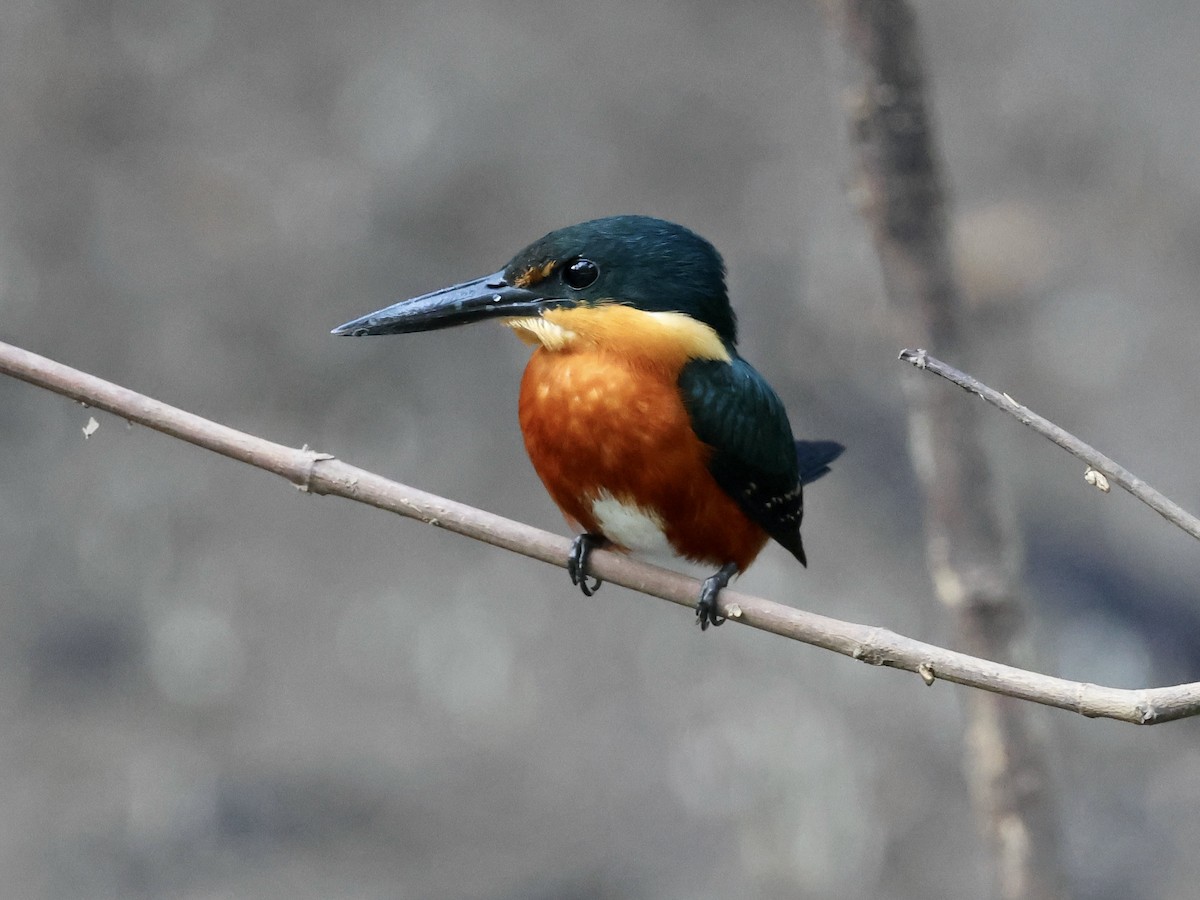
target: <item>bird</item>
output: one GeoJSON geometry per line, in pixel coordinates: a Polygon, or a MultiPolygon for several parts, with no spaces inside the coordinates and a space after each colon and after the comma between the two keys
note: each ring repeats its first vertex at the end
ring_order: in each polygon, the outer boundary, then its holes
{"type": "Polygon", "coordinates": [[[722,624],[717,595],[774,540],[807,566],[800,533],[804,486],[824,475],[845,447],[832,440],[795,441],[783,403],[766,380],[737,351],[737,321],[727,293],[724,261],[711,243],[680,224],[642,215],[619,215],[595,219],[552,231],[518,252],[499,272],[384,307],[333,329],[335,335],[360,336],[417,333],[497,318],[533,349],[519,387],[518,417],[529,461],[576,534],[566,563],[570,579],[590,598],[601,582],[587,573],[590,554],[600,547],[652,558],[667,554],[718,569],[703,581],[695,613],[701,630],[722,624]]]}

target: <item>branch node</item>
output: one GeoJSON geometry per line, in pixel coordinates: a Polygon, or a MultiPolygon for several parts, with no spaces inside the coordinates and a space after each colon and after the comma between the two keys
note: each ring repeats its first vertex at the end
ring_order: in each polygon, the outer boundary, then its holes
{"type": "Polygon", "coordinates": [[[922,349],[913,350],[911,349],[905,349],[900,352],[898,359],[911,363],[919,369],[923,369],[927,368],[928,362],[928,354],[926,350],[922,349]]]}
{"type": "MultiPolygon", "coordinates": [[[[852,658],[873,666],[883,666],[886,660],[885,653],[876,643],[868,638],[868,640],[860,641],[855,647],[851,654],[852,658]]],[[[880,628],[871,628],[871,637],[879,632],[880,628]]]]}
{"type": "Polygon", "coordinates": [[[929,662],[923,662],[917,668],[917,674],[919,674],[926,686],[931,686],[935,683],[936,675],[933,665],[929,662]]]}
{"type": "Polygon", "coordinates": [[[300,491],[306,493],[312,493],[312,480],[314,476],[316,466],[319,462],[336,459],[334,455],[327,453],[312,450],[305,444],[299,449],[306,459],[306,464],[301,478],[292,484],[300,491]]]}
{"type": "Polygon", "coordinates": [[[1158,710],[1153,700],[1143,693],[1143,698],[1134,706],[1139,716],[1139,724],[1152,724],[1158,717],[1158,710]]]}
{"type": "MultiPolygon", "coordinates": [[[[1086,717],[1091,718],[1097,717],[1100,713],[1091,710],[1088,704],[1085,695],[1092,692],[1096,687],[1094,684],[1086,682],[1080,682],[1075,685],[1074,694],[1074,711],[1086,717]]],[[[1141,709],[1141,704],[1134,705],[1134,712],[1140,715],[1141,709]]]]}
{"type": "Polygon", "coordinates": [[[1106,476],[1098,470],[1089,466],[1085,473],[1084,478],[1087,483],[1095,487],[1100,491],[1107,494],[1111,491],[1111,486],[1106,476]]]}

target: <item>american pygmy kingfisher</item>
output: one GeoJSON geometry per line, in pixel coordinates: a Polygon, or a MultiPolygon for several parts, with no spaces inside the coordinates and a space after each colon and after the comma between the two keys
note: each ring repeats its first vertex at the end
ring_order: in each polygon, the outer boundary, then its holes
{"type": "Polygon", "coordinates": [[[710,243],[679,225],[650,217],[629,215],[598,219],[554,231],[522,250],[500,272],[397,303],[337,327],[332,334],[354,336],[422,332],[496,317],[534,350],[520,385],[519,418],[528,456],[550,495],[579,533],[567,562],[571,579],[589,597],[600,582],[589,585],[586,569],[591,550],[607,546],[640,554],[670,553],[721,568],[703,583],[696,614],[702,629],[724,622],[716,607],[717,594],[774,539],[806,565],[800,534],[803,486],[824,474],[844,448],[833,441],[795,441],[782,402],[762,376],[736,353],[736,319],[727,297],[723,261],[710,243]]]}

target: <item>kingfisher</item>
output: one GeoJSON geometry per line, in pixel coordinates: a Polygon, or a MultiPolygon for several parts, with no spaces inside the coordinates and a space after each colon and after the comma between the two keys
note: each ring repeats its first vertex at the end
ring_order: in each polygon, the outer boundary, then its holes
{"type": "Polygon", "coordinates": [[[519,251],[499,272],[394,304],[339,326],[332,334],[358,336],[423,332],[495,318],[534,348],[519,387],[519,421],[529,459],[548,492],[577,533],[566,564],[571,581],[590,597],[601,583],[587,572],[590,552],[603,547],[655,559],[665,554],[720,568],[703,582],[695,614],[702,630],[723,623],[716,598],[733,577],[745,571],[772,538],[806,566],[800,532],[804,486],[825,474],[845,447],[833,441],[795,441],[782,401],[763,377],[737,353],[737,321],[727,295],[724,261],[709,242],[678,224],[641,215],[621,215],[592,220],[554,231],[519,251]]]}

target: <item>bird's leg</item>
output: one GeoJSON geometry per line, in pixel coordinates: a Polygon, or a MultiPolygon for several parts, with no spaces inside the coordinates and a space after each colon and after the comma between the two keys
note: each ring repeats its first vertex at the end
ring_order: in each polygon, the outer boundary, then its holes
{"type": "Polygon", "coordinates": [[[702,630],[706,630],[710,624],[715,627],[720,625],[725,621],[724,617],[718,615],[716,601],[719,593],[739,571],[737,565],[733,563],[726,563],[718,572],[704,580],[697,606],[697,620],[702,630]]]}
{"type": "Polygon", "coordinates": [[[579,586],[585,596],[591,597],[603,582],[597,577],[593,577],[594,583],[589,586],[588,582],[587,565],[589,556],[593,550],[607,546],[610,542],[604,535],[596,533],[582,533],[575,538],[568,559],[567,568],[572,584],[579,586]]]}

